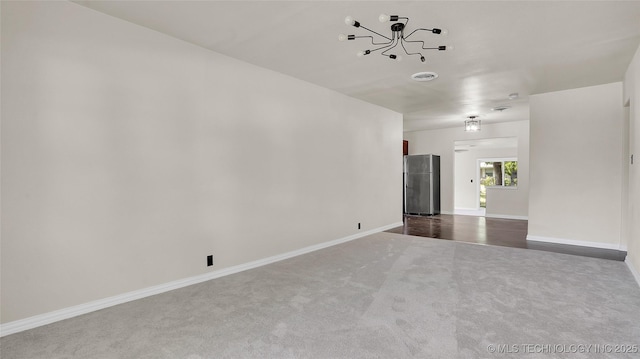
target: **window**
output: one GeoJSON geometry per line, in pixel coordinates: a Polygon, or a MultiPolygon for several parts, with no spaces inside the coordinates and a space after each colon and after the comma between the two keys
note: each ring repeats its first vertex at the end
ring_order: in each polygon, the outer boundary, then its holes
{"type": "Polygon", "coordinates": [[[486,208],[486,187],[493,187],[516,188],[518,183],[517,172],[517,159],[513,158],[496,161],[480,160],[480,189],[480,208],[486,208]]]}
{"type": "Polygon", "coordinates": [[[480,181],[482,186],[493,186],[512,187],[516,187],[518,182],[517,173],[518,166],[516,159],[508,159],[500,161],[484,161],[480,163],[480,181]]]}

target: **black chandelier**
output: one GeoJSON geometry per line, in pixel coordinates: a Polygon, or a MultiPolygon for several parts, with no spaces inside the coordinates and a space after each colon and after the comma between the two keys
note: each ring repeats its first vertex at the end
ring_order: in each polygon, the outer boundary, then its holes
{"type": "Polygon", "coordinates": [[[408,40],[413,34],[420,31],[424,31],[440,35],[446,35],[447,31],[443,29],[433,28],[434,29],[420,28],[416,29],[405,36],[404,32],[409,21],[409,17],[403,17],[396,15],[390,15],[380,14],[379,21],[384,23],[389,21],[394,22],[390,27],[391,31],[390,37],[383,35],[364,26],[350,16],[345,17],[345,24],[366,30],[381,38],[376,38],[370,35],[364,36],[348,35],[340,34],[338,38],[340,41],[349,40],[354,40],[358,38],[369,38],[371,41],[371,45],[379,47],[358,52],[356,56],[364,56],[380,50],[382,55],[394,60],[401,61],[402,57],[396,53],[388,53],[400,45],[405,54],[410,56],[415,55],[420,56],[421,63],[427,61],[420,50],[437,50],[441,51],[454,49],[452,46],[425,47],[425,41],[416,39],[408,40]],[[405,45],[410,43],[414,44],[409,47],[414,49],[418,43],[421,47],[416,50],[410,50],[415,52],[410,52],[405,45]]]}

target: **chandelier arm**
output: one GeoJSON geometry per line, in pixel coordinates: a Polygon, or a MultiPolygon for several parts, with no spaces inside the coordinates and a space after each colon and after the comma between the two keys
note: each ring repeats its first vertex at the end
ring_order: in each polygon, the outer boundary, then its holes
{"type": "Polygon", "coordinates": [[[409,18],[407,17],[400,17],[399,15],[398,20],[403,19],[407,20],[406,21],[404,24],[406,29],[406,27],[409,21],[409,18]]]}
{"type": "Polygon", "coordinates": [[[404,41],[401,39],[400,38],[400,43],[406,54],[410,56],[413,55],[419,55],[422,57],[424,56],[421,53],[417,52],[413,53],[409,53],[404,45],[404,41]]]}
{"type": "Polygon", "coordinates": [[[392,41],[392,39],[386,36],[372,30],[367,28],[366,27],[361,25],[360,28],[362,28],[379,36],[386,38],[388,40],[392,41]]]}
{"type": "Polygon", "coordinates": [[[426,31],[433,32],[433,29],[421,28],[419,28],[413,31],[408,35],[404,37],[404,39],[408,39],[411,35],[418,31],[426,31]]]}
{"type": "Polygon", "coordinates": [[[422,43],[421,48],[427,50],[425,49],[434,50],[440,50],[440,47],[423,47],[425,46],[425,42],[421,40],[406,40],[406,36],[404,39],[405,42],[416,43],[422,43]]]}
{"type": "Polygon", "coordinates": [[[371,40],[371,44],[374,45],[382,45],[391,44],[393,40],[388,41],[390,42],[382,43],[378,43],[374,42],[374,40],[373,36],[357,36],[354,38],[370,38],[371,40]]]}
{"type": "Polygon", "coordinates": [[[386,52],[391,50],[395,48],[397,45],[399,41],[398,39],[393,39],[396,40],[393,44],[388,46],[389,48],[382,52],[381,55],[388,56],[390,56],[386,54],[386,52]]]}
{"type": "MultiPolygon", "coordinates": [[[[382,54],[387,51],[392,49],[392,48],[396,46],[392,43],[391,44],[384,46],[371,50],[369,51],[371,52],[378,51],[384,49],[388,49],[384,51],[383,52],[382,54]]],[[[389,55],[384,55],[387,56],[389,55]]]]}

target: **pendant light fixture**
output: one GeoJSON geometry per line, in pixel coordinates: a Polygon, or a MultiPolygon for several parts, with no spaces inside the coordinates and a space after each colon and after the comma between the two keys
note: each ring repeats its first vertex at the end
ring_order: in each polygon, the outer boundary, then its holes
{"type": "Polygon", "coordinates": [[[468,132],[477,132],[481,130],[481,121],[476,118],[480,116],[468,116],[468,120],[465,120],[465,131],[468,132]]]}
{"type": "Polygon", "coordinates": [[[441,45],[433,47],[426,47],[425,42],[417,38],[408,39],[416,32],[426,32],[438,35],[447,35],[447,30],[436,28],[418,28],[405,35],[405,30],[409,21],[409,17],[403,17],[396,15],[390,15],[382,14],[378,17],[380,22],[393,22],[390,27],[391,33],[389,37],[367,28],[350,16],[345,17],[345,24],[353,26],[367,31],[373,35],[360,36],[340,34],[338,37],[339,41],[352,40],[360,38],[368,38],[371,42],[372,48],[360,51],[357,54],[358,58],[379,51],[381,55],[386,56],[392,60],[401,61],[403,57],[399,54],[403,52],[409,56],[419,56],[420,61],[424,63],[426,59],[421,50],[437,50],[442,51],[454,49],[453,47],[441,45]],[[399,46],[401,48],[395,49],[399,46]]]}

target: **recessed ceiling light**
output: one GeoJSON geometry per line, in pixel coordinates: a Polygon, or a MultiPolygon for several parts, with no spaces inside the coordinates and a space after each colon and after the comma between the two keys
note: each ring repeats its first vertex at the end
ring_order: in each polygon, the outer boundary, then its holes
{"type": "Polygon", "coordinates": [[[438,74],[434,72],[419,72],[412,75],[411,76],[412,79],[420,82],[431,81],[437,78],[438,78],[438,74]]]}
{"type": "Polygon", "coordinates": [[[501,112],[510,108],[512,107],[509,106],[499,106],[492,108],[492,111],[497,111],[501,112]]]}
{"type": "Polygon", "coordinates": [[[511,100],[517,99],[519,96],[519,94],[517,93],[513,93],[509,94],[508,98],[511,100]]]}

